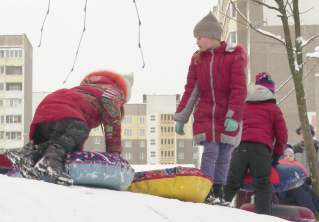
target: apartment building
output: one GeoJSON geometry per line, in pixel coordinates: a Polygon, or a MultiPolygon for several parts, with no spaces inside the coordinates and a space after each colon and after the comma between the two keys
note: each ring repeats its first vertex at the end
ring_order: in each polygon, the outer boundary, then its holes
{"type": "Polygon", "coordinates": [[[19,149],[28,141],[29,129],[32,119],[32,91],[33,49],[26,35],[22,34],[23,35],[0,35],[0,154],[7,150],[19,149]]]}
{"type": "MultiPolygon", "coordinates": [[[[299,137],[294,131],[300,126],[296,96],[294,90],[289,96],[289,92],[295,87],[292,79],[286,83],[289,77],[291,76],[285,47],[272,38],[263,35],[251,29],[246,25],[244,20],[229,0],[219,0],[218,5],[214,7],[213,13],[220,22],[224,30],[222,38],[228,43],[233,45],[240,44],[247,50],[249,61],[247,69],[247,84],[255,81],[255,75],[261,72],[269,72],[276,84],[276,89],[285,84],[280,90],[275,93],[275,97],[284,115],[288,129],[289,139],[289,143],[294,144],[299,141],[299,137]]],[[[232,0],[240,11],[251,23],[255,27],[272,33],[276,36],[284,36],[282,24],[277,11],[271,10],[256,3],[250,0],[232,0]]],[[[316,113],[319,112],[319,101],[316,95],[319,95],[319,82],[315,74],[319,72],[318,65],[312,70],[313,65],[319,61],[315,59],[311,59],[304,65],[304,76],[309,72],[308,76],[303,80],[307,102],[307,106],[309,121],[314,127],[319,126],[319,120],[316,119],[316,113]]],[[[299,1],[299,6],[301,14],[301,29],[302,35],[305,40],[309,39],[319,33],[319,18],[316,14],[319,3],[317,0],[308,0],[306,1],[299,1]]],[[[316,39],[303,48],[303,56],[305,61],[306,54],[315,51],[315,47],[319,45],[319,38],[316,39]]],[[[262,2],[273,6],[274,1],[270,0],[265,0],[262,2]]],[[[294,33],[294,27],[290,26],[291,33],[294,33]]]]}

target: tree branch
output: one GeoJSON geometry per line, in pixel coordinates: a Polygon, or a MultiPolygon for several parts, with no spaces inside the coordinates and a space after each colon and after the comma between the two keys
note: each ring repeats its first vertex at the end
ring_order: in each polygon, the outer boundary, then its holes
{"type": "Polygon", "coordinates": [[[264,6],[270,9],[272,9],[278,11],[279,11],[279,8],[274,7],[264,3],[258,0],[250,0],[264,6]]]}
{"type": "MultiPolygon", "coordinates": [[[[284,45],[286,45],[286,42],[282,39],[269,32],[265,31],[261,29],[256,29],[256,28],[252,26],[251,22],[245,17],[235,5],[232,0],[230,0],[231,3],[240,16],[247,22],[249,27],[254,30],[258,32],[259,33],[274,39],[278,41],[284,45]]],[[[259,3],[260,3],[260,2],[256,0],[251,0],[259,3]]]]}

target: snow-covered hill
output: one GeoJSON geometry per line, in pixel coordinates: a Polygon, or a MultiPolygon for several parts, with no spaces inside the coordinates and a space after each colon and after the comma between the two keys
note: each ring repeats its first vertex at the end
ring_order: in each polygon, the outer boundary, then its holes
{"type": "Polygon", "coordinates": [[[154,196],[134,193],[123,191],[116,191],[99,188],[92,188],[77,186],[67,187],[44,182],[17,178],[10,178],[0,174],[0,222],[7,222],[72,222],[105,221],[126,222],[130,221],[147,222],[151,221],[156,222],[168,221],[173,222],[195,222],[199,221],[234,222],[274,222],[287,221],[277,218],[264,215],[259,215],[241,210],[218,206],[212,206],[199,203],[183,202],[178,200],[162,198],[154,196]]]}

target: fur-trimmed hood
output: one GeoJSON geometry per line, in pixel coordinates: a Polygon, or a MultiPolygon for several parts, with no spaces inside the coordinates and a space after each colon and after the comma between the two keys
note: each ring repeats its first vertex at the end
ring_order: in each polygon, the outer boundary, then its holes
{"type": "MultiPolygon", "coordinates": [[[[100,70],[102,71],[96,71],[91,73],[84,77],[84,79],[89,78],[87,77],[103,76],[112,79],[116,84],[122,88],[124,93],[125,97],[123,104],[123,105],[127,103],[130,100],[131,96],[131,89],[133,85],[134,79],[134,75],[133,73],[127,74],[129,75],[115,73],[115,72],[104,70],[100,70]]],[[[96,80],[96,83],[99,84],[99,80],[96,80]]]]}

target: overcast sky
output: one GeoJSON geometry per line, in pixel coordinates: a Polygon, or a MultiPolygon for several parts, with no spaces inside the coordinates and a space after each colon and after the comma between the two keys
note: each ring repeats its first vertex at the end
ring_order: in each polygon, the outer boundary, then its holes
{"type": "Polygon", "coordinates": [[[85,0],[56,0],[50,2],[50,11],[45,22],[42,37],[42,42],[39,48],[41,29],[47,10],[49,1],[41,0],[0,0],[0,14],[1,24],[0,35],[10,35],[26,33],[33,47],[33,92],[50,92],[63,88],[70,88],[78,85],[84,76],[93,71],[104,69],[112,70],[121,73],[127,73],[134,72],[135,79],[130,103],[142,103],[142,95],[156,93],[157,95],[182,94],[186,80],[188,68],[192,54],[198,49],[193,34],[193,29],[197,22],[205,16],[217,4],[217,0],[136,0],[138,10],[141,22],[141,43],[146,67],[142,69],[143,62],[138,44],[138,18],[133,0],[87,0],[86,28],[79,51],[74,70],[70,75],[67,82],[63,84],[73,65],[74,60],[84,26],[84,12],[85,0]]]}

